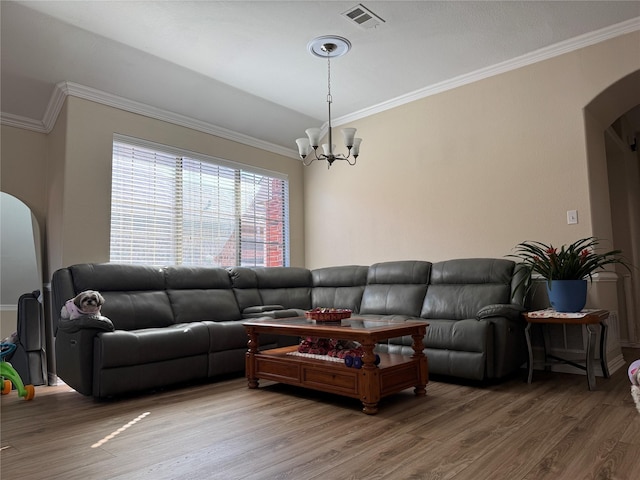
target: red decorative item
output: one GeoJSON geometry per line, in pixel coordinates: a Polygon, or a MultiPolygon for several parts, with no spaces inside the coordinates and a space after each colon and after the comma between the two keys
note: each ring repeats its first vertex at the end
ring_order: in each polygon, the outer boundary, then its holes
{"type": "Polygon", "coordinates": [[[323,308],[318,307],[314,309],[305,312],[305,317],[319,322],[336,322],[351,317],[352,311],[349,309],[323,308]]]}

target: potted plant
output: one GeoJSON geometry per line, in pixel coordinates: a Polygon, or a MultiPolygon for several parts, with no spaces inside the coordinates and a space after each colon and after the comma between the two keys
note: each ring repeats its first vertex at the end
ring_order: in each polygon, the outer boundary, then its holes
{"type": "Polygon", "coordinates": [[[576,312],[582,310],[586,302],[587,286],[587,278],[592,282],[592,275],[610,264],[621,264],[630,271],[629,267],[622,255],[621,250],[613,250],[601,253],[595,252],[599,242],[595,237],[588,237],[574,242],[567,246],[563,245],[559,250],[552,245],[536,241],[526,241],[519,244],[515,247],[515,254],[509,256],[519,258],[527,274],[518,286],[520,289],[525,283],[530,288],[532,274],[538,274],[545,279],[551,305],[556,311],[565,312],[576,312]]]}

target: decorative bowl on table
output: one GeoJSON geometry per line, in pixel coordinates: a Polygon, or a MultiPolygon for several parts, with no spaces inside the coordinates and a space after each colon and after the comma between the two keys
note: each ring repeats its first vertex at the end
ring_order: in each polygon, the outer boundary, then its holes
{"type": "Polygon", "coordinates": [[[323,308],[318,307],[311,310],[305,311],[305,318],[314,320],[317,322],[337,322],[343,319],[350,318],[352,313],[351,309],[323,308]]]}

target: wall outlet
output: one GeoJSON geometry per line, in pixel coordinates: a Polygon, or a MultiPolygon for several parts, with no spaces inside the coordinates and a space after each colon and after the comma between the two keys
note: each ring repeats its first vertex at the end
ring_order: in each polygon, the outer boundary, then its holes
{"type": "Polygon", "coordinates": [[[577,210],[570,210],[568,211],[567,212],[567,224],[577,224],[578,222],[578,217],[577,210]]]}

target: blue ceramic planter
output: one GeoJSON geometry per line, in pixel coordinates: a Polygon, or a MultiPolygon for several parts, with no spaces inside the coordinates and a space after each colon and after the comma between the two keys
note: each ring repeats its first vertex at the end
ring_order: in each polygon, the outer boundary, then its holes
{"type": "Polygon", "coordinates": [[[582,310],[586,304],[587,290],[587,280],[553,280],[550,289],[547,282],[547,292],[552,308],[559,312],[578,312],[582,310]]]}

